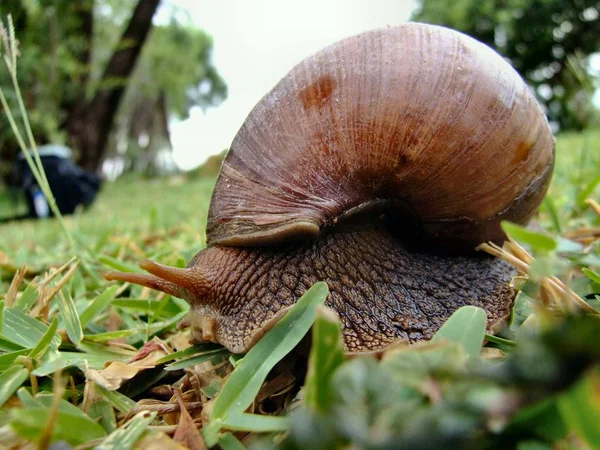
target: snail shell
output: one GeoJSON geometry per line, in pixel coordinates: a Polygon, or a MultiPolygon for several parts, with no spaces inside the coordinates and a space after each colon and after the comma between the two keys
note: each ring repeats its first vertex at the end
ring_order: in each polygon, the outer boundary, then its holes
{"type": "Polygon", "coordinates": [[[199,252],[184,270],[147,261],[141,264],[150,274],[109,273],[106,278],[135,282],[187,299],[192,307],[188,320],[197,339],[219,342],[235,353],[247,351],[315,281],[325,280],[331,289],[327,303],[340,314],[347,351],[377,350],[398,339],[417,340],[430,338],[451,314],[462,305],[477,305],[487,310],[489,332],[501,325],[509,315],[515,293],[508,283],[514,273],[504,262],[469,253],[482,241],[502,241],[501,219],[526,224],[537,209],[547,189],[554,164],[554,141],[544,114],[522,79],[502,58],[486,46],[456,31],[436,26],[414,23],[372,31],[335,43],[297,65],[255,106],[236,136],[222,166],[210,206],[207,229],[208,248],[199,252]]]}
{"type": "Polygon", "coordinates": [[[554,141],[545,116],[527,86],[511,66],[491,49],[468,36],[446,28],[410,22],[403,26],[376,30],[340,41],[299,63],[256,105],[237,134],[222,167],[211,204],[207,229],[208,243],[232,246],[280,243],[282,238],[314,237],[335,218],[359,206],[381,198],[401,201],[424,236],[457,248],[472,248],[483,241],[503,239],[500,220],[526,223],[535,212],[546,191],[554,161],[554,141]]]}

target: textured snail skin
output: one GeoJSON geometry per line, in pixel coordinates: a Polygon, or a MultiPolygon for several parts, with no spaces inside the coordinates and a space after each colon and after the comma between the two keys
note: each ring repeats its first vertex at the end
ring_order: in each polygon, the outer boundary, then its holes
{"type": "Polygon", "coordinates": [[[219,342],[233,352],[246,352],[316,281],[326,281],[331,291],[326,303],[341,316],[346,349],[351,352],[378,350],[399,339],[413,341],[430,338],[454,311],[464,305],[477,305],[487,310],[490,333],[507,320],[515,296],[509,281],[515,273],[503,262],[472,253],[481,241],[502,241],[501,219],[526,224],[536,211],[548,187],[554,161],[554,140],[543,112],[517,73],[495,52],[465,35],[440,27],[415,23],[373,31],[339,42],[304,60],[256,105],[238,133],[223,164],[211,202],[207,227],[208,248],[199,252],[185,269],[173,268],[146,261],[140,265],[151,274],[108,273],[107,278],[140,284],[186,299],[192,307],[188,319],[195,339],[219,342]]]}
{"type": "Polygon", "coordinates": [[[506,320],[510,313],[514,292],[508,282],[515,272],[502,261],[482,256],[445,256],[407,251],[398,239],[382,228],[328,234],[315,241],[255,249],[214,246],[199,252],[192,260],[187,269],[174,269],[150,263],[144,268],[160,276],[153,279],[146,274],[129,274],[129,281],[136,282],[185,298],[193,307],[188,319],[196,340],[219,342],[236,354],[246,352],[287,310],[316,281],[326,281],[331,292],[326,303],[338,312],[342,322],[346,351],[351,352],[378,350],[399,339],[413,341],[430,338],[456,309],[467,304],[483,307],[488,313],[488,329],[492,331],[506,320]],[[178,285],[164,280],[178,276],[178,285]]]}

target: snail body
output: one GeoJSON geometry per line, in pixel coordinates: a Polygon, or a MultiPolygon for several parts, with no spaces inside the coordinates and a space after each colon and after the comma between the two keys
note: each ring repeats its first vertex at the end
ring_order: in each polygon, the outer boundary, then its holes
{"type": "Polygon", "coordinates": [[[498,55],[484,45],[460,33],[441,27],[412,23],[397,27],[376,30],[340,41],[301,62],[258,103],[239,130],[224,161],[211,202],[207,227],[207,248],[196,255],[186,269],[171,268],[147,261],[141,265],[150,275],[111,273],[107,278],[135,282],[187,299],[192,306],[189,319],[195,338],[220,342],[234,352],[245,352],[315,281],[326,281],[331,289],[327,303],[340,314],[347,351],[377,350],[398,339],[427,340],[458,307],[472,303],[487,309],[490,332],[508,317],[514,294],[508,283],[514,273],[502,262],[472,253],[479,242],[503,240],[500,220],[526,224],[536,211],[548,187],[554,160],[554,140],[543,112],[518,74],[498,55]]]}

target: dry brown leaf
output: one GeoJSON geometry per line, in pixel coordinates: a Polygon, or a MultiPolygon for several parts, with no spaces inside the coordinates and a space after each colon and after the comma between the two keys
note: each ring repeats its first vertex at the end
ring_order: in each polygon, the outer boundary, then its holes
{"type": "Polygon", "coordinates": [[[86,378],[111,391],[119,389],[124,382],[134,377],[140,370],[139,368],[115,361],[110,363],[105,369],[101,370],[89,369],[85,371],[86,378]]]}
{"type": "Polygon", "coordinates": [[[206,447],[192,418],[188,412],[182,399],[180,391],[178,389],[176,392],[177,399],[180,406],[180,417],[177,429],[173,437],[173,440],[183,443],[189,450],[206,450],[206,447]]]}
{"type": "Polygon", "coordinates": [[[124,382],[133,378],[141,371],[156,367],[156,361],[170,353],[169,349],[159,339],[153,339],[141,348],[131,359],[128,363],[114,361],[102,370],[89,369],[85,372],[88,379],[96,383],[109,390],[116,390],[120,388],[124,382]]]}
{"type": "Polygon", "coordinates": [[[188,448],[183,445],[177,442],[173,439],[163,432],[150,432],[145,434],[145,435],[142,439],[138,441],[135,447],[136,449],[151,450],[185,450],[188,448]]]}

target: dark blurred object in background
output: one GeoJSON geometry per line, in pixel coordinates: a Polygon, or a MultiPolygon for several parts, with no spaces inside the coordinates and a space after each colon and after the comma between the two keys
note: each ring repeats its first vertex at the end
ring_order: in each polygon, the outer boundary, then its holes
{"type": "MultiPolygon", "coordinates": [[[[38,152],[51,189],[56,200],[57,206],[62,215],[73,214],[78,206],[86,207],[92,204],[101,186],[101,178],[94,173],[86,172],[72,161],[72,151],[64,145],[50,144],[39,147],[38,152]]],[[[49,217],[53,214],[44,195],[31,171],[23,154],[18,157],[13,174],[13,188],[22,191],[26,200],[28,210],[27,214],[1,219],[7,221],[49,217]]]]}

